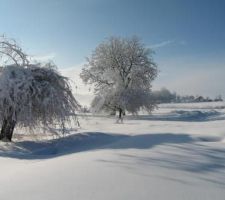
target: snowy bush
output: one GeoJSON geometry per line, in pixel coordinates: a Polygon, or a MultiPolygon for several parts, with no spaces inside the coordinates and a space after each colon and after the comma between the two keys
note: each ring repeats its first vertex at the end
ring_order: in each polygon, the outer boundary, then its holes
{"type": "Polygon", "coordinates": [[[2,123],[2,128],[0,138],[3,139],[11,140],[15,124],[31,128],[42,125],[44,126],[55,123],[64,125],[65,121],[71,120],[71,118],[75,117],[75,111],[80,106],[73,96],[67,78],[63,77],[57,72],[52,64],[47,64],[43,67],[38,64],[37,64],[24,67],[13,65],[2,67],[0,69],[0,119],[2,123]]]}

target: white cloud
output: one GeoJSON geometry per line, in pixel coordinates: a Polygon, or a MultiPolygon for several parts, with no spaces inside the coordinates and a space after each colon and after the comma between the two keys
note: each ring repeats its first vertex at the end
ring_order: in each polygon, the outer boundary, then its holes
{"type": "Polygon", "coordinates": [[[68,68],[59,70],[62,74],[70,79],[71,86],[75,97],[79,102],[82,106],[83,105],[89,106],[94,96],[93,91],[93,87],[92,87],[89,85],[85,85],[80,77],[81,70],[84,63],[83,63],[76,65],[73,67],[68,68]]]}
{"type": "Polygon", "coordinates": [[[35,55],[30,57],[31,60],[36,60],[37,61],[44,62],[53,60],[56,56],[56,53],[52,52],[53,53],[49,53],[44,55],[35,55]]]}

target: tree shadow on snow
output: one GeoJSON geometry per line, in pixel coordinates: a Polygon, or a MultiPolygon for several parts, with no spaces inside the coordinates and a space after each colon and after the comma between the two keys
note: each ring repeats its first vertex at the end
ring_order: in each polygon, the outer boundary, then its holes
{"type": "Polygon", "coordinates": [[[127,151],[130,153],[123,154],[119,150],[116,154],[120,156],[115,160],[108,160],[105,158],[98,161],[119,164],[129,167],[138,167],[138,164],[160,167],[171,169],[188,171],[194,173],[199,174],[219,172],[221,178],[200,177],[203,179],[223,185],[225,185],[225,149],[221,148],[210,147],[207,143],[220,141],[219,139],[206,137],[193,138],[187,134],[178,134],[166,133],[152,134],[134,135],[134,136],[119,134],[111,134],[99,132],[88,132],[86,133],[82,133],[70,135],[63,138],[56,139],[45,141],[26,141],[11,143],[1,143],[0,148],[0,156],[4,157],[22,159],[48,159],[70,154],[87,151],[108,150],[136,149],[143,150],[150,150],[154,147],[160,145],[163,147],[153,151],[144,151],[148,154],[144,153],[138,154],[139,151],[127,151]]]}
{"type": "MultiPolygon", "coordinates": [[[[194,141],[181,143],[178,142],[168,143],[164,146],[167,148],[161,148],[156,152],[149,152],[146,154],[140,154],[136,152],[118,153],[119,158],[115,160],[102,159],[98,160],[101,162],[118,165],[128,168],[132,167],[136,172],[141,173],[140,170],[135,170],[135,168],[139,168],[141,166],[148,166],[159,167],[164,168],[168,170],[179,170],[194,173],[195,177],[203,181],[210,182],[220,187],[225,188],[225,148],[219,147],[215,147],[215,145],[209,145],[205,143],[212,143],[220,141],[220,138],[208,137],[198,137],[194,141]]],[[[189,182],[186,180],[181,181],[186,184],[189,182]]],[[[170,179],[178,180],[173,177],[170,179]]],[[[148,174],[143,175],[148,177],[148,174]]]]}
{"type": "Polygon", "coordinates": [[[99,132],[89,132],[85,133],[82,133],[70,135],[63,138],[56,139],[45,141],[26,141],[7,143],[1,143],[4,144],[0,146],[0,156],[4,157],[8,157],[22,159],[47,159],[74,153],[93,150],[108,149],[149,149],[157,145],[168,143],[189,143],[193,141],[193,140],[189,135],[185,134],[173,134],[169,133],[157,134],[147,134],[130,136],[130,135],[115,134],[111,134],[99,132]]]}

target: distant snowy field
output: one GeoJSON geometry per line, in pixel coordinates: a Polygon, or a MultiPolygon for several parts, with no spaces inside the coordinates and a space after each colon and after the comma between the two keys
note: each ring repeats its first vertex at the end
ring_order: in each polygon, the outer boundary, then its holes
{"type": "Polygon", "coordinates": [[[117,124],[115,117],[98,115],[82,115],[78,117],[82,128],[73,127],[71,134],[63,138],[48,136],[38,135],[38,131],[29,135],[25,135],[22,130],[16,130],[14,142],[10,144],[0,142],[0,169],[1,173],[0,184],[0,200],[38,200],[42,199],[51,200],[73,199],[80,200],[167,200],[225,200],[225,102],[217,102],[217,103],[163,104],[150,115],[141,112],[139,116],[126,115],[123,124],[117,124]]]}

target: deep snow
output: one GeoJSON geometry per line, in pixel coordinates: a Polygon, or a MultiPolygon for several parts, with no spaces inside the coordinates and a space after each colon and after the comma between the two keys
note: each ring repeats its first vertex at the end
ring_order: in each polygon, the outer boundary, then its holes
{"type": "Polygon", "coordinates": [[[48,137],[32,135],[24,135],[22,130],[18,130],[13,143],[9,144],[0,142],[0,171],[2,172],[0,180],[0,199],[7,200],[37,200],[41,199],[54,200],[68,199],[85,200],[123,200],[127,199],[131,200],[168,199],[172,200],[191,199],[204,199],[223,200],[225,196],[225,116],[225,103],[198,103],[194,104],[168,104],[160,105],[160,108],[151,115],[144,113],[139,116],[126,116],[123,124],[117,124],[114,117],[92,116],[88,115],[79,117],[82,128],[76,130],[76,126],[71,132],[72,134],[65,137],[48,137]]]}

